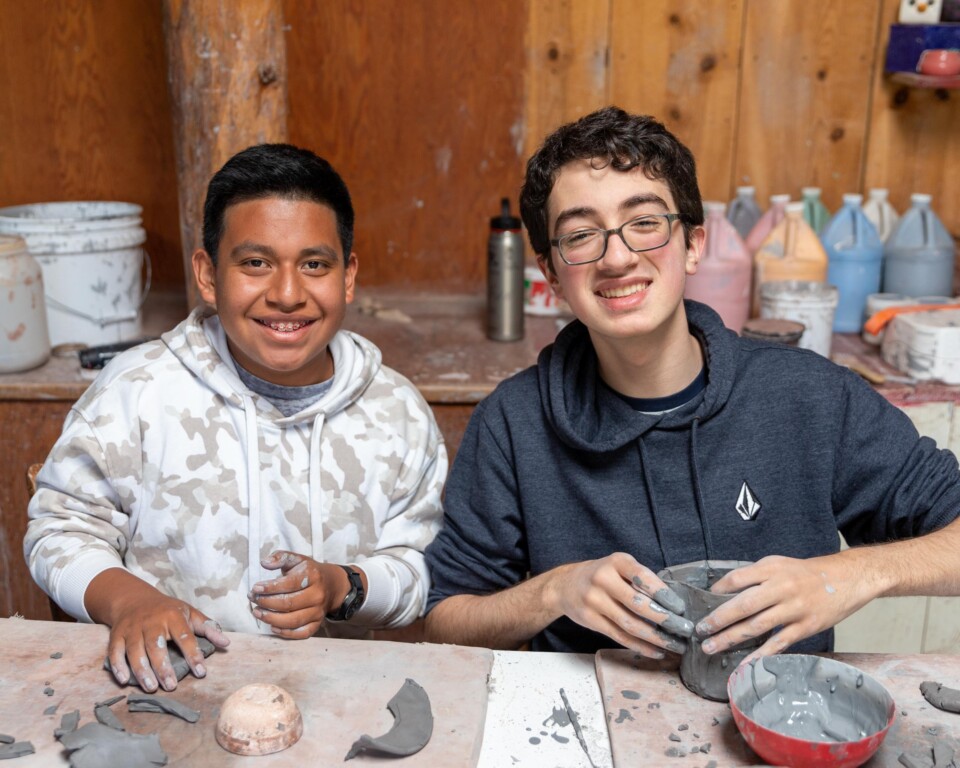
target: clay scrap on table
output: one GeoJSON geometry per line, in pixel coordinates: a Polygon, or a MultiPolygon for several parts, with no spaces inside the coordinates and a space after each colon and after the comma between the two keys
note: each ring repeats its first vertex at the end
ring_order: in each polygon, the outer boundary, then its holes
{"type": "Polygon", "coordinates": [[[115,730],[123,731],[126,729],[108,705],[98,704],[94,709],[94,716],[99,723],[115,730]]]}
{"type": "Polygon", "coordinates": [[[166,765],[168,758],[162,749],[157,734],[141,735],[115,730],[99,723],[88,723],[79,729],[62,735],[59,741],[69,753],[70,768],[149,768],[166,765]]]}
{"type": "Polygon", "coordinates": [[[33,744],[28,741],[19,742],[15,741],[0,745],[0,760],[19,758],[27,755],[34,754],[35,750],[33,744]]]}
{"type": "Polygon", "coordinates": [[[191,723],[196,723],[199,719],[200,713],[173,699],[146,694],[133,694],[128,697],[127,703],[129,712],[143,712],[171,714],[191,723]]]}
{"type": "Polygon", "coordinates": [[[943,742],[935,742],[931,749],[921,754],[911,753],[903,753],[899,755],[898,762],[906,768],[960,768],[954,757],[954,750],[943,742]]]}
{"type": "Polygon", "coordinates": [[[931,681],[926,681],[920,684],[920,690],[923,696],[930,704],[939,709],[945,711],[960,714],[960,690],[946,687],[939,683],[931,681]]]}
{"type": "MultiPolygon", "coordinates": [[[[180,681],[190,673],[190,668],[188,663],[175,644],[169,643],[167,646],[168,655],[177,680],[180,681]]],[[[205,658],[210,656],[216,650],[214,645],[204,637],[196,636],[196,640],[199,648],[205,658]]],[[[131,675],[126,685],[139,686],[139,682],[134,675],[131,675]]],[[[104,669],[111,670],[111,666],[109,662],[109,658],[104,658],[104,669]]]]}
{"type": "Polygon", "coordinates": [[[76,730],[79,722],[79,710],[76,710],[62,715],[60,727],[54,730],[54,736],[59,740],[64,735],[72,732],[76,730]]]}
{"type": "Polygon", "coordinates": [[[398,692],[389,702],[387,706],[396,719],[389,731],[377,739],[364,734],[353,744],[344,760],[352,759],[362,752],[385,756],[403,757],[417,753],[428,743],[432,735],[433,719],[429,698],[423,688],[413,680],[408,678],[398,692]]]}

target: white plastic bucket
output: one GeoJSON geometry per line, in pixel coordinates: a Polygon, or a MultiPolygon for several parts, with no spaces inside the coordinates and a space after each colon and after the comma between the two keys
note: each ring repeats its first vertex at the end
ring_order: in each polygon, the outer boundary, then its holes
{"type": "Polygon", "coordinates": [[[762,284],[760,289],[761,299],[761,317],[786,319],[802,323],[806,328],[798,343],[799,347],[811,350],[829,358],[832,341],[832,333],[834,317],[838,300],[838,292],[836,286],[814,281],[794,281],[774,281],[762,284]]]}
{"type": "Polygon", "coordinates": [[[147,234],[141,225],[142,206],[120,202],[90,201],[35,204],[0,208],[0,233],[22,236],[43,270],[49,334],[51,345],[79,343],[93,345],[117,342],[141,336],[141,308],[150,286],[150,264],[143,249],[147,234]],[[146,269],[146,285],[141,286],[144,265],[146,269]]]}

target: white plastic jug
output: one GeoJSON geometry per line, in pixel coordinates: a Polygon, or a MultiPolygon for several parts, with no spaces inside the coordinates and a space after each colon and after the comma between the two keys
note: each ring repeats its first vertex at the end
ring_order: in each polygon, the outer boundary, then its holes
{"type": "Polygon", "coordinates": [[[0,305],[0,373],[16,372],[31,369],[43,364],[49,358],[51,351],[44,300],[44,289],[41,267],[29,252],[25,241],[21,237],[0,235],[0,293],[5,299],[0,305]]]}
{"type": "Polygon", "coordinates": [[[886,242],[899,219],[899,215],[888,199],[888,189],[874,188],[869,190],[868,200],[863,205],[863,212],[877,230],[882,242],[886,242]]]}

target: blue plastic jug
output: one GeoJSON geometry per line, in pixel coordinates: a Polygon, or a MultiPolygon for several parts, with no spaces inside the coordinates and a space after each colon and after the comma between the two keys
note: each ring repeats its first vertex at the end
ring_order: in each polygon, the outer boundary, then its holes
{"type": "Polygon", "coordinates": [[[755,188],[751,186],[738,186],[737,191],[737,197],[730,202],[727,211],[727,219],[735,228],[741,238],[745,239],[763,214],[755,198],[755,188]]]}
{"type": "Polygon", "coordinates": [[[954,243],[952,237],[931,208],[931,195],[915,193],[911,197],[911,208],[904,213],[884,245],[883,288],[884,292],[905,294],[909,296],[934,295],[953,296],[954,258],[954,243]]]}
{"type": "Polygon", "coordinates": [[[825,226],[820,236],[828,257],[828,282],[837,287],[839,295],[834,321],[833,331],[843,333],[859,333],[863,325],[867,298],[871,294],[878,293],[881,282],[883,246],[876,228],[867,218],[861,209],[862,194],[844,194],[842,207],[825,226]]]}

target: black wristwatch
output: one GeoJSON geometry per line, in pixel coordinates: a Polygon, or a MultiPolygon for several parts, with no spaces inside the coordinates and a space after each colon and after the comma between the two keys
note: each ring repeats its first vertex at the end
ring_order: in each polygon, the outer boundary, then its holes
{"type": "Polygon", "coordinates": [[[350,585],[350,589],[343,602],[337,611],[327,614],[326,619],[333,621],[345,621],[350,619],[363,604],[365,597],[365,592],[360,574],[356,570],[344,565],[340,565],[348,575],[350,585]]]}

